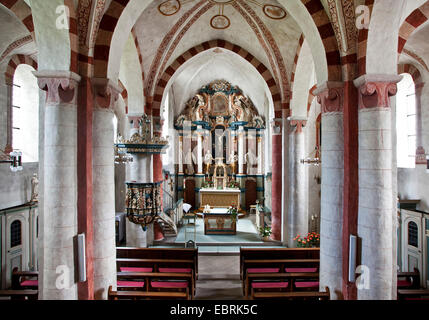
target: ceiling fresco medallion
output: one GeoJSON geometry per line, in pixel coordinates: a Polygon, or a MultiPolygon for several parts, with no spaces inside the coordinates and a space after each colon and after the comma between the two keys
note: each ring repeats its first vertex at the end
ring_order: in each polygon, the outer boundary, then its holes
{"type": "Polygon", "coordinates": [[[216,15],[211,18],[210,23],[211,27],[215,29],[225,29],[229,27],[230,25],[230,21],[228,17],[224,15],[216,15]]]}
{"type": "Polygon", "coordinates": [[[272,19],[279,20],[285,18],[287,14],[285,10],[282,8],[278,6],[267,4],[263,6],[263,11],[266,16],[272,19]]]}
{"type": "MultiPolygon", "coordinates": [[[[213,3],[218,7],[218,13],[211,18],[210,22],[210,26],[215,29],[219,30],[223,30],[229,28],[231,24],[230,18],[227,17],[224,13],[224,7],[232,4],[238,0],[207,0],[213,3]]],[[[260,3],[256,0],[246,0],[260,7],[261,7],[263,13],[270,19],[279,20],[283,19],[287,16],[287,12],[282,7],[272,4],[260,3]]],[[[168,0],[163,2],[158,6],[158,10],[162,15],[167,16],[171,16],[175,14],[180,10],[182,5],[193,0],[168,0]]]]}
{"type": "Polygon", "coordinates": [[[159,5],[158,8],[159,12],[163,15],[166,16],[170,16],[175,14],[180,10],[181,6],[181,4],[179,0],[167,0],[159,5]]]}

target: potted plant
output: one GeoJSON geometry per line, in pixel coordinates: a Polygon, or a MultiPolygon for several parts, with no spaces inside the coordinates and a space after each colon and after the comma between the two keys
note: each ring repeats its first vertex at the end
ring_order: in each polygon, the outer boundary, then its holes
{"type": "Polygon", "coordinates": [[[294,239],[295,242],[296,240],[296,246],[299,248],[316,248],[320,247],[320,235],[315,232],[310,232],[312,233],[308,233],[307,236],[301,239],[301,235],[297,235],[294,239]]]}
{"type": "Polygon", "coordinates": [[[231,215],[231,218],[233,222],[237,221],[238,211],[238,210],[237,206],[233,205],[231,206],[230,206],[227,212],[227,213],[231,215]]]}
{"type": "Polygon", "coordinates": [[[266,225],[264,227],[260,227],[259,230],[259,232],[261,236],[264,241],[268,241],[270,236],[272,233],[271,227],[270,227],[266,225]]]}

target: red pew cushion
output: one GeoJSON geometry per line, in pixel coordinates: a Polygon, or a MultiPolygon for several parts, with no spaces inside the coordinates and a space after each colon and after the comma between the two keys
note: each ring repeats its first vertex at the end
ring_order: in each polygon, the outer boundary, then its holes
{"type": "Polygon", "coordinates": [[[159,268],[159,272],[162,273],[191,273],[192,271],[192,269],[190,268],[159,268]]]}
{"type": "Polygon", "coordinates": [[[144,281],[117,281],[117,285],[123,287],[144,287],[144,281]]]}
{"type": "Polygon", "coordinates": [[[137,267],[120,267],[120,271],[123,272],[141,272],[143,273],[152,272],[153,268],[137,267]]]}
{"type": "Polygon", "coordinates": [[[412,282],[408,280],[398,280],[397,283],[397,287],[407,287],[412,286],[412,282]]]}
{"type": "Polygon", "coordinates": [[[31,286],[38,287],[38,280],[26,280],[21,282],[21,286],[31,286]]]}
{"type": "Polygon", "coordinates": [[[247,271],[249,273],[275,273],[279,272],[280,268],[248,268],[247,271]]]}
{"type": "Polygon", "coordinates": [[[186,281],[179,281],[175,282],[171,281],[172,282],[166,281],[153,281],[152,280],[151,285],[153,288],[184,288],[188,287],[188,282],[186,281]]]}
{"type": "Polygon", "coordinates": [[[288,282],[252,282],[251,286],[256,289],[271,288],[287,288],[289,284],[288,282]]]}
{"type": "Polygon", "coordinates": [[[289,273],[307,273],[305,272],[312,273],[317,272],[317,268],[285,268],[285,271],[289,273]]]}
{"type": "Polygon", "coordinates": [[[295,286],[298,288],[319,288],[319,282],[317,281],[311,282],[307,282],[303,281],[301,282],[295,282],[295,286]]]}

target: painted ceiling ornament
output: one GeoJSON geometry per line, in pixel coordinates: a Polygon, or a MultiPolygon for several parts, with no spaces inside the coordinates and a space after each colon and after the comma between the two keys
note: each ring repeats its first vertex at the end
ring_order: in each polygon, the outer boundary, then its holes
{"type": "Polygon", "coordinates": [[[279,20],[284,19],[287,15],[286,11],[282,8],[279,6],[269,4],[265,4],[262,9],[263,13],[268,17],[275,20],[279,20]]]}
{"type": "Polygon", "coordinates": [[[162,15],[167,16],[171,16],[175,14],[180,10],[181,6],[181,2],[178,0],[168,0],[163,2],[158,6],[158,10],[162,15]]]}

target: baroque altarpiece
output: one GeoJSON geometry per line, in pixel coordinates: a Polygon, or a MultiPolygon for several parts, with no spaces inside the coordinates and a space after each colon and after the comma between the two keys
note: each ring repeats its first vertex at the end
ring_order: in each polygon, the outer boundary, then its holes
{"type": "Polygon", "coordinates": [[[262,202],[264,195],[264,138],[266,123],[264,117],[259,114],[251,99],[245,96],[240,88],[222,80],[218,80],[202,87],[186,104],[183,111],[175,120],[175,128],[178,138],[176,152],[176,170],[178,186],[178,198],[182,197],[195,208],[201,208],[200,191],[207,188],[217,190],[232,191],[233,189],[240,190],[240,201],[237,205],[243,209],[247,209],[258,201],[262,202]]]}

